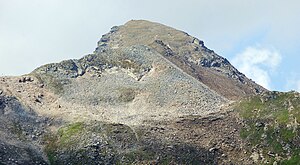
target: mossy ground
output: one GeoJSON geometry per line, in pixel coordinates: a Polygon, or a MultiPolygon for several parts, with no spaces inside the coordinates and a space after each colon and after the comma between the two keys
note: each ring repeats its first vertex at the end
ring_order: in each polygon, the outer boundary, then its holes
{"type": "Polygon", "coordinates": [[[138,137],[134,130],[127,126],[122,124],[112,124],[96,122],[94,123],[88,123],[77,122],[64,126],[58,130],[56,134],[48,135],[43,138],[46,144],[45,151],[48,157],[50,164],[129,164],[168,164],[172,163],[179,164],[200,164],[206,161],[211,163],[216,161],[213,155],[206,150],[182,143],[172,143],[164,142],[163,140],[154,138],[146,138],[142,131],[138,131],[141,137],[138,137]],[[167,148],[172,144],[172,147],[167,148]]]}
{"type": "Polygon", "coordinates": [[[268,162],[271,163],[275,161],[280,162],[280,164],[295,164],[295,162],[299,163],[300,157],[300,145],[299,126],[298,122],[300,121],[300,98],[298,93],[294,92],[283,93],[277,92],[271,92],[262,96],[256,96],[244,100],[239,103],[236,108],[237,109],[245,124],[244,128],[240,132],[240,136],[248,142],[249,142],[252,148],[261,148],[265,159],[264,163],[268,162]]]}
{"type": "Polygon", "coordinates": [[[58,155],[60,151],[66,149],[70,149],[72,145],[76,144],[77,140],[76,141],[76,136],[82,132],[83,132],[84,126],[82,122],[76,122],[78,123],[73,123],[64,127],[60,128],[56,134],[47,134],[44,136],[44,140],[46,144],[45,149],[45,153],[47,154],[50,164],[57,164],[59,161],[58,155]]]}
{"type": "Polygon", "coordinates": [[[78,123],[74,123],[70,125],[69,125],[66,127],[59,129],[58,134],[60,140],[60,144],[63,145],[69,145],[67,144],[71,143],[72,137],[76,135],[76,134],[80,134],[81,130],[82,132],[84,128],[84,126],[82,122],[76,122],[78,123]]]}
{"type": "Polygon", "coordinates": [[[92,161],[101,162],[116,163],[116,161],[113,155],[117,155],[123,148],[125,149],[133,147],[136,142],[135,135],[129,127],[121,124],[117,124],[93,123],[89,123],[77,122],[61,127],[56,133],[45,135],[44,140],[46,143],[45,151],[48,157],[50,164],[63,164],[67,162],[71,162],[71,164],[76,164],[79,162],[85,164],[93,164],[92,161]]]}

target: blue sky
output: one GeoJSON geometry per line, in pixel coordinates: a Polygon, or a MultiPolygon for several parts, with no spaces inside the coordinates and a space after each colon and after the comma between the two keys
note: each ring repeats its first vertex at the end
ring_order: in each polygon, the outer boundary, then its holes
{"type": "Polygon", "coordinates": [[[272,90],[286,91],[291,90],[300,90],[299,54],[300,32],[300,1],[294,0],[281,1],[267,0],[262,1],[256,0],[228,0],[224,1],[216,0],[177,0],[169,1],[153,0],[149,1],[131,0],[25,0],[0,0],[0,75],[18,75],[28,73],[38,66],[51,62],[58,62],[64,59],[79,58],[93,51],[101,35],[109,31],[110,27],[123,24],[132,19],[144,19],[165,24],[184,31],[204,41],[209,48],[228,59],[241,71],[260,84],[272,90]]]}

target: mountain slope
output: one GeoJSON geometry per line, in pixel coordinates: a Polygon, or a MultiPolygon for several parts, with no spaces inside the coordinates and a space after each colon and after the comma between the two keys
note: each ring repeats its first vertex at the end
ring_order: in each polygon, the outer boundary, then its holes
{"type": "Polygon", "coordinates": [[[223,96],[229,99],[236,99],[246,95],[262,93],[266,90],[250,80],[231,65],[228,60],[218,55],[211,50],[204,46],[204,42],[183,32],[164,25],[142,20],[133,20],[126,23],[125,25],[117,27],[113,27],[110,33],[103,35],[101,39],[98,43],[98,46],[95,52],[98,53],[104,50],[108,47],[115,49],[122,47],[128,47],[134,45],[146,45],[158,52],[170,61],[186,72],[223,96]]]}
{"type": "Polygon", "coordinates": [[[214,164],[231,162],[249,164],[253,163],[253,159],[243,152],[249,151],[239,134],[243,120],[236,111],[232,112],[235,102],[247,96],[256,96],[266,93],[265,89],[249,79],[232,66],[227,60],[205,47],[203,42],[185,33],[161,24],[140,20],[128,22],[124,25],[113,27],[110,32],[102,36],[95,51],[91,54],[87,55],[80,59],[63,61],[42,66],[27,75],[12,77],[1,77],[0,82],[0,106],[2,121],[0,141],[4,152],[0,152],[0,163],[9,164],[15,161],[32,164],[75,164],[79,162],[85,164],[147,164],[151,163],[168,164],[214,164]],[[14,150],[18,145],[22,147],[17,148],[20,159],[16,158],[14,150]],[[30,158],[33,153],[36,157],[30,158]]]}

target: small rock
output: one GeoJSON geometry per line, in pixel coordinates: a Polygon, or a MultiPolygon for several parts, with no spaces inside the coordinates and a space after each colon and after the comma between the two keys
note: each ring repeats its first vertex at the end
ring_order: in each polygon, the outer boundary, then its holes
{"type": "Polygon", "coordinates": [[[272,157],[275,157],[276,156],[275,153],[274,153],[270,151],[267,153],[267,154],[272,157]]]}
{"type": "Polygon", "coordinates": [[[255,125],[255,127],[263,127],[264,125],[265,124],[261,122],[257,122],[255,125]]]}
{"type": "Polygon", "coordinates": [[[209,152],[214,152],[218,149],[214,147],[212,148],[211,149],[210,147],[209,152]]]}
{"type": "Polygon", "coordinates": [[[34,78],[28,77],[23,77],[18,80],[20,83],[24,83],[28,81],[29,82],[35,81],[32,79],[34,78]]]}
{"type": "Polygon", "coordinates": [[[25,82],[25,80],[26,79],[22,78],[17,81],[20,83],[25,82]]]}
{"type": "Polygon", "coordinates": [[[250,157],[250,159],[251,157],[254,162],[258,162],[258,161],[260,157],[260,155],[256,152],[252,153],[252,155],[250,157]]]}
{"type": "Polygon", "coordinates": [[[37,99],[36,97],[35,102],[42,103],[40,99],[38,97],[37,99]]]}
{"type": "Polygon", "coordinates": [[[166,147],[171,150],[174,149],[174,146],[172,145],[166,147]]]}
{"type": "Polygon", "coordinates": [[[39,98],[43,98],[44,96],[44,95],[40,93],[40,95],[39,93],[37,97],[39,98]]]}
{"type": "Polygon", "coordinates": [[[110,31],[112,33],[113,33],[119,30],[119,27],[117,26],[113,26],[110,31]]]}
{"type": "Polygon", "coordinates": [[[27,77],[26,76],[25,81],[33,82],[35,80],[31,77],[27,77]]]}

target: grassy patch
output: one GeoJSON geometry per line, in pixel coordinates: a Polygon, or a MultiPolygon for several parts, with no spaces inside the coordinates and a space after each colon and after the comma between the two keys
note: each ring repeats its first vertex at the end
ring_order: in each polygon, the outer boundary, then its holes
{"type": "Polygon", "coordinates": [[[49,134],[48,134],[44,136],[43,140],[45,143],[46,144],[44,150],[46,154],[51,165],[55,164],[56,160],[57,160],[56,156],[56,152],[59,146],[58,145],[58,141],[57,143],[58,139],[57,136],[49,134]]]}
{"type": "Polygon", "coordinates": [[[65,145],[69,143],[70,143],[70,138],[71,140],[72,136],[79,134],[84,128],[83,122],[78,122],[76,123],[70,124],[69,126],[59,129],[58,134],[60,138],[59,138],[61,145],[65,145]]]}
{"type": "Polygon", "coordinates": [[[127,125],[121,124],[115,124],[98,122],[84,123],[75,123],[64,126],[52,135],[48,135],[44,137],[45,146],[45,151],[48,157],[50,164],[154,164],[152,163],[164,164],[216,164],[216,160],[215,155],[202,148],[196,148],[193,146],[188,145],[184,143],[172,143],[161,142],[161,139],[151,138],[147,139],[142,135],[144,134],[140,129],[138,133],[127,125]],[[142,137],[136,138],[139,133],[142,137]]]}
{"type": "MultiPolygon", "coordinates": [[[[65,164],[68,162],[72,164],[91,164],[91,162],[95,160],[99,161],[105,159],[111,162],[115,162],[115,157],[119,156],[115,153],[121,153],[129,148],[134,148],[137,142],[134,132],[131,128],[125,125],[121,124],[110,124],[98,122],[95,122],[87,124],[82,122],[77,122],[62,127],[55,133],[48,135],[44,136],[44,141],[46,145],[45,150],[44,150],[48,157],[50,164],[65,164]]],[[[116,164],[114,163],[107,163],[110,164],[116,164]]]]}
{"type": "Polygon", "coordinates": [[[292,157],[288,160],[285,160],[279,163],[282,165],[300,165],[300,156],[298,155],[296,155],[292,157]]]}
{"type": "Polygon", "coordinates": [[[82,122],[77,122],[61,128],[58,130],[57,134],[46,134],[43,138],[43,140],[45,143],[46,144],[44,150],[46,154],[51,165],[57,164],[60,161],[58,157],[60,152],[67,149],[67,150],[71,150],[69,149],[72,145],[76,144],[75,136],[79,134],[84,128],[84,126],[82,122]]]}
{"type": "MultiPolygon", "coordinates": [[[[263,153],[271,152],[280,156],[283,157],[283,163],[296,162],[299,158],[299,154],[298,149],[300,146],[300,138],[298,135],[299,130],[298,125],[298,121],[300,121],[300,101],[299,94],[293,92],[283,93],[275,92],[271,92],[262,96],[255,96],[251,98],[245,99],[238,104],[236,108],[240,115],[244,119],[245,127],[240,130],[240,137],[251,143],[251,147],[255,147],[259,146],[263,151],[263,153]],[[291,157],[291,159],[287,158],[291,157]]],[[[269,160],[270,162],[275,161],[267,155],[265,155],[269,160]]]]}

